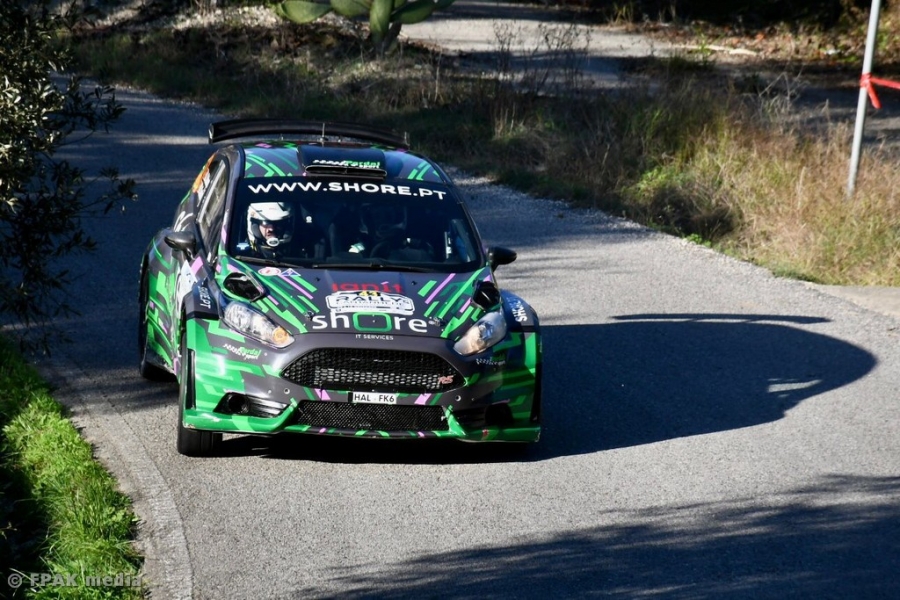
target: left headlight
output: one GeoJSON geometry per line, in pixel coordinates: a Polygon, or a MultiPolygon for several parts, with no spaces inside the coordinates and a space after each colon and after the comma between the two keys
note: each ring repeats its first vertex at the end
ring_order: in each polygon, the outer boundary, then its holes
{"type": "Polygon", "coordinates": [[[507,330],[506,321],[501,311],[495,311],[485,315],[474,324],[454,345],[454,350],[464,356],[480,352],[496,344],[505,337],[507,330]]]}
{"type": "Polygon", "coordinates": [[[224,310],[224,320],[227,325],[239,332],[257,340],[279,349],[287,347],[293,342],[293,338],[289,332],[282,327],[275,324],[261,313],[239,302],[230,302],[224,310]]]}

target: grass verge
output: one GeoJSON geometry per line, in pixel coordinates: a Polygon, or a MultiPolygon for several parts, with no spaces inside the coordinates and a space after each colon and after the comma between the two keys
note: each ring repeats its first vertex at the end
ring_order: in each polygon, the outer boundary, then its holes
{"type": "MultiPolygon", "coordinates": [[[[576,206],[602,209],[672,234],[688,237],[783,275],[834,284],[900,285],[900,200],[900,172],[894,168],[896,154],[867,149],[854,201],[845,200],[845,185],[851,137],[850,129],[831,122],[812,130],[795,117],[791,93],[755,92],[718,72],[711,63],[679,57],[653,60],[651,75],[632,77],[633,85],[612,91],[592,88],[576,76],[577,60],[561,67],[535,61],[519,77],[509,69],[510,57],[502,54],[514,33],[497,31],[500,58],[491,70],[480,73],[455,68],[450,57],[409,46],[384,62],[367,59],[360,37],[333,24],[247,24],[225,10],[202,24],[135,29],[126,23],[76,34],[78,68],[106,82],[132,84],[165,96],[190,99],[234,115],[366,121],[409,133],[415,147],[440,160],[532,194],[565,200],[576,206]],[[552,86],[565,80],[565,95],[552,86]]],[[[535,48],[535,58],[547,49],[576,58],[583,42],[571,29],[545,33],[546,48],[535,48]]]]}
{"type": "Polygon", "coordinates": [[[0,597],[20,598],[131,599],[144,597],[143,583],[139,574],[141,559],[132,546],[135,520],[129,499],[117,490],[115,480],[94,458],[89,444],[82,439],[60,405],[51,397],[49,388],[6,340],[0,338],[0,452],[0,564],[5,566],[0,589],[0,597]]]}

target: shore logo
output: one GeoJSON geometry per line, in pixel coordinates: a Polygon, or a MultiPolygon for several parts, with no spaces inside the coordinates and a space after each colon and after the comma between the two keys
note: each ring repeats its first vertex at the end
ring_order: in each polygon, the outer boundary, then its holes
{"type": "Polygon", "coordinates": [[[326,329],[350,331],[369,334],[385,334],[411,332],[412,333],[425,334],[429,332],[429,323],[423,319],[391,314],[384,312],[354,312],[350,314],[340,314],[333,311],[329,315],[321,314],[314,315],[311,320],[313,330],[322,330],[326,329]]]}

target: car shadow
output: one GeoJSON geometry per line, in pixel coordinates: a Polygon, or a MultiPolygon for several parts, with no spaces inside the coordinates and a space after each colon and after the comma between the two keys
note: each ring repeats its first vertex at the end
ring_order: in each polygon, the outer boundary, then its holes
{"type": "Polygon", "coordinates": [[[642,314],[615,316],[609,324],[544,327],[545,396],[544,441],[541,453],[546,458],[639,445],[754,426],[777,421],[801,402],[855,381],[873,369],[877,362],[872,354],[849,343],[799,327],[828,321],[817,317],[770,315],[711,314],[642,314]]]}
{"type": "Polygon", "coordinates": [[[233,457],[244,456],[256,456],[267,459],[346,464],[406,464],[429,465],[452,464],[484,464],[494,462],[513,462],[530,460],[536,448],[534,444],[512,444],[506,443],[484,444],[465,443],[454,440],[388,440],[349,438],[312,435],[283,434],[274,436],[255,436],[249,435],[227,436],[222,445],[220,455],[233,457]]]}
{"type": "Polygon", "coordinates": [[[828,321],[817,317],[769,315],[691,314],[620,315],[605,324],[544,326],[543,433],[539,444],[466,444],[454,441],[415,442],[326,438],[313,436],[237,437],[224,441],[226,455],[257,455],[272,458],[329,462],[437,464],[500,461],[535,461],[653,443],[678,438],[727,431],[774,422],[803,401],[858,380],[878,363],[872,354],[847,342],[803,328],[828,321]]]}

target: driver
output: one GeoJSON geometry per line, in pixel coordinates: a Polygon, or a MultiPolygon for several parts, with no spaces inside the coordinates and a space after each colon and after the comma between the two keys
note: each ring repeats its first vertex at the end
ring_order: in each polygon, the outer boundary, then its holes
{"type": "Polygon", "coordinates": [[[406,230],[407,221],[406,208],[385,204],[367,204],[362,207],[361,215],[360,234],[371,240],[373,244],[401,238],[406,230]]]}
{"type": "Polygon", "coordinates": [[[293,209],[290,204],[281,202],[262,202],[249,205],[247,216],[247,227],[248,239],[251,249],[258,255],[264,258],[274,258],[286,254],[288,246],[291,242],[294,229],[294,218],[293,209]]]}

